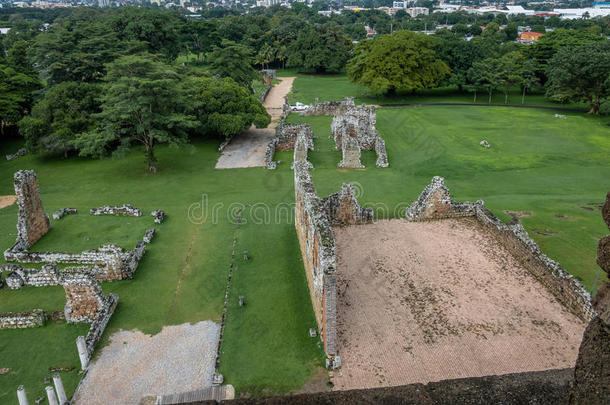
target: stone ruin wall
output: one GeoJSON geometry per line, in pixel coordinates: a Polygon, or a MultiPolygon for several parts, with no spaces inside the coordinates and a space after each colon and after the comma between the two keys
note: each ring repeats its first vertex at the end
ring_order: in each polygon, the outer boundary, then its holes
{"type": "Polygon", "coordinates": [[[344,184],[340,192],[331,195],[323,200],[319,198],[311,179],[308,162],[295,162],[294,168],[295,190],[295,224],[313,307],[326,354],[332,356],[337,355],[336,332],[336,267],[335,242],[332,226],[372,222],[373,214],[372,209],[364,209],[359,206],[352,185],[344,184]]]}
{"type": "Polygon", "coordinates": [[[376,129],[376,111],[374,107],[364,105],[359,107],[352,107],[347,109],[345,113],[334,117],[331,124],[331,128],[333,135],[336,149],[343,151],[343,160],[338,167],[351,168],[362,168],[360,161],[360,150],[375,150],[377,156],[376,167],[389,167],[386,148],[384,140],[376,129]]]}
{"type": "Polygon", "coordinates": [[[329,116],[340,115],[345,114],[347,110],[355,106],[354,99],[353,97],[348,97],[339,101],[331,101],[319,103],[317,102],[309,106],[303,111],[301,113],[302,116],[329,116]]]}
{"type": "Polygon", "coordinates": [[[14,249],[23,250],[27,249],[39,240],[50,228],[50,222],[48,217],[44,212],[40,196],[37,177],[34,171],[28,170],[20,170],[14,174],[14,186],[17,199],[18,208],[17,237],[14,249]]]}
{"type": "Polygon", "coordinates": [[[459,203],[452,200],[449,190],[445,185],[443,177],[433,177],[431,184],[427,186],[416,201],[406,210],[406,219],[412,221],[419,221],[461,217],[474,217],[516,258],[520,261],[522,265],[566,307],[586,322],[590,321],[595,314],[590,301],[590,295],[579,282],[556,262],[545,255],[531,238],[521,224],[506,224],[499,219],[489,210],[485,207],[483,201],[459,203]]]}
{"type": "Polygon", "coordinates": [[[46,313],[41,309],[35,309],[30,311],[17,313],[9,312],[0,314],[0,329],[8,329],[27,328],[44,326],[46,319],[46,313]]]}
{"type": "MultiPolygon", "coordinates": [[[[273,159],[276,150],[279,151],[284,151],[295,150],[295,147],[299,138],[302,138],[301,142],[305,145],[308,150],[313,150],[313,140],[314,136],[310,126],[306,124],[286,124],[282,121],[276,128],[276,135],[267,146],[265,157],[265,167],[272,170],[277,168],[277,163],[273,159]]],[[[302,153],[303,144],[301,144],[299,149],[302,153]]]]}

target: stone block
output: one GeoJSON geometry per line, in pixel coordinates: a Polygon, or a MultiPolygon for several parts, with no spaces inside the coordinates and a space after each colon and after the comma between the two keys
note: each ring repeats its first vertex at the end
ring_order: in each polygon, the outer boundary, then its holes
{"type": "Polygon", "coordinates": [[[14,183],[15,193],[17,197],[18,210],[17,231],[17,239],[13,249],[22,250],[26,250],[39,240],[50,228],[50,222],[48,217],[44,212],[40,196],[37,177],[34,171],[28,170],[20,170],[14,174],[14,183]]]}

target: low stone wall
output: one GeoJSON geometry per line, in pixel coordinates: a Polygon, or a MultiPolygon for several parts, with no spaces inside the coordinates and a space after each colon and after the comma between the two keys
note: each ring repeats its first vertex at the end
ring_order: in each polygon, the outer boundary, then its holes
{"type": "Polygon", "coordinates": [[[162,210],[155,210],[151,212],[151,216],[155,217],[154,218],[154,222],[158,224],[162,223],[164,221],[165,217],[165,212],[162,210]]]}
{"type": "Polygon", "coordinates": [[[18,151],[13,154],[6,155],[6,160],[9,161],[14,160],[20,157],[25,156],[28,152],[26,148],[20,148],[18,151]]]}
{"type": "Polygon", "coordinates": [[[358,205],[352,185],[344,185],[339,193],[332,194],[327,199],[319,199],[311,179],[308,162],[295,162],[294,167],[295,197],[295,225],[307,278],[313,307],[326,355],[335,356],[337,352],[336,333],[336,267],[335,242],[332,226],[360,223],[371,222],[373,218],[372,209],[363,209],[358,205]]]}
{"type": "Polygon", "coordinates": [[[331,101],[312,104],[314,105],[308,106],[305,110],[301,112],[301,115],[306,116],[313,116],[328,115],[328,116],[344,114],[348,109],[355,106],[353,97],[349,97],[339,101],[331,101]]]}
{"type": "Polygon", "coordinates": [[[26,312],[14,313],[10,312],[6,313],[0,313],[0,329],[8,329],[27,328],[44,326],[46,319],[46,313],[41,309],[36,309],[26,312]]]}
{"type": "Polygon", "coordinates": [[[103,282],[127,279],[131,279],[137,268],[139,262],[145,253],[146,249],[146,244],[150,242],[154,233],[147,232],[145,236],[147,241],[143,240],[139,241],[133,250],[125,250],[117,245],[111,244],[104,245],[99,248],[78,253],[17,251],[12,248],[8,249],[4,253],[5,260],[10,261],[24,263],[52,263],[88,264],[93,266],[91,271],[95,274],[97,280],[103,282]]]}
{"type": "Polygon", "coordinates": [[[89,357],[92,355],[97,344],[101,338],[106,327],[118,304],[118,295],[110,293],[106,296],[98,310],[95,317],[92,322],[85,340],[89,357]]]}
{"type": "Polygon", "coordinates": [[[271,89],[272,85],[270,84],[268,84],[259,97],[258,100],[262,103],[264,102],[267,96],[271,89]]]}
{"type": "Polygon", "coordinates": [[[58,220],[69,214],[76,214],[78,213],[77,209],[73,208],[63,208],[53,213],[53,219],[58,220]]]}
{"type": "Polygon", "coordinates": [[[542,252],[536,242],[532,240],[521,224],[505,224],[484,206],[484,202],[480,200],[475,203],[467,202],[460,203],[452,200],[449,190],[445,185],[443,177],[434,177],[430,185],[426,187],[419,197],[406,211],[406,220],[417,221],[461,217],[476,217],[479,222],[484,225],[520,263],[567,308],[586,322],[590,321],[595,315],[589,294],[578,281],[557,263],[542,252]]]}
{"type": "Polygon", "coordinates": [[[132,206],[128,204],[124,204],[121,206],[105,206],[98,208],[93,208],[89,211],[91,215],[119,215],[134,216],[138,217],[142,215],[141,210],[132,206]]]}

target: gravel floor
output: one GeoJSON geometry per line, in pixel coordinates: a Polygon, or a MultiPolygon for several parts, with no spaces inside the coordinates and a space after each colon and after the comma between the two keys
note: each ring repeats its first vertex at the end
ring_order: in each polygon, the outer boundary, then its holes
{"type": "Polygon", "coordinates": [[[16,199],[16,196],[14,195],[8,195],[4,196],[0,196],[0,209],[11,205],[15,203],[16,199]]]}
{"type": "Polygon", "coordinates": [[[187,324],[164,327],[159,334],[152,336],[138,332],[119,331],[113,334],[109,345],[104,347],[100,355],[90,367],[74,400],[77,405],[138,404],[141,398],[146,397],[195,390],[211,386],[214,369],[220,326],[212,321],[203,321],[193,325],[187,324]]]}

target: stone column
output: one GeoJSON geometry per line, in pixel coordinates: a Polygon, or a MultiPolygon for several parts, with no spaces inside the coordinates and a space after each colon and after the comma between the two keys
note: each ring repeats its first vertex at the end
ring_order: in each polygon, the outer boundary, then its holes
{"type": "Polygon", "coordinates": [[[20,385],[17,390],[17,396],[19,404],[20,405],[29,405],[26,393],[23,385],[20,385]]]}
{"type": "Polygon", "coordinates": [[[82,336],[78,336],[76,340],[76,342],[82,370],[84,370],[88,367],[89,357],[85,341],[85,338],[82,336]]]}
{"type": "Polygon", "coordinates": [[[64,405],[68,402],[67,398],[61,377],[58,373],[54,373],[53,378],[55,389],[56,390],[60,405],[64,405]]]}
{"type": "Polygon", "coordinates": [[[57,397],[56,397],[54,389],[52,386],[48,386],[45,388],[49,404],[50,405],[58,405],[57,397]]]}

